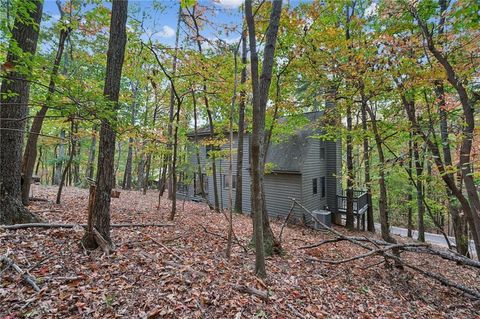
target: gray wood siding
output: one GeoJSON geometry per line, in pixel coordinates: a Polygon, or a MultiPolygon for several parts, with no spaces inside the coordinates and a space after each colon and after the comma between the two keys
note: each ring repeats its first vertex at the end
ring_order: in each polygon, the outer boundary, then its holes
{"type": "MultiPolygon", "coordinates": [[[[323,209],[327,204],[327,197],[322,197],[321,177],[326,177],[326,153],[325,155],[325,159],[321,159],[320,149],[325,147],[325,142],[312,138],[310,141],[302,170],[302,204],[311,211],[318,209],[323,209]],[[313,179],[317,179],[317,194],[313,194],[313,179]]],[[[312,219],[307,213],[306,218],[308,222],[312,219]]]]}
{"type": "MultiPolygon", "coordinates": [[[[288,197],[292,197],[300,201],[302,197],[301,182],[301,175],[287,174],[267,174],[264,178],[265,197],[267,209],[267,211],[270,217],[285,219],[290,209],[292,202],[288,197]]],[[[303,218],[303,212],[299,207],[295,207],[294,214],[294,218],[301,221],[303,218]]]]}
{"type": "MultiPolygon", "coordinates": [[[[272,173],[265,176],[264,181],[267,209],[270,216],[284,219],[288,214],[291,204],[290,196],[295,198],[310,210],[322,209],[326,206],[335,213],[337,200],[336,195],[341,192],[341,168],[342,162],[340,141],[322,141],[318,139],[311,139],[308,146],[305,150],[307,154],[303,163],[301,174],[272,173]],[[326,179],[325,197],[322,197],[321,177],[326,179]],[[313,178],[317,178],[317,194],[313,194],[312,183],[313,178]],[[320,158],[320,148],[325,148],[325,160],[320,158]]],[[[251,184],[249,156],[250,138],[247,134],[244,139],[244,153],[243,158],[244,168],[242,185],[243,189],[242,204],[244,213],[251,213],[251,184]]],[[[221,207],[228,208],[228,191],[223,182],[223,176],[228,174],[228,143],[220,148],[225,151],[225,157],[217,158],[217,180],[221,207]]],[[[199,138],[200,163],[202,168],[202,172],[207,174],[208,180],[208,202],[214,204],[213,179],[211,168],[211,160],[207,158],[206,147],[200,143],[203,138],[199,138]]],[[[189,149],[192,169],[189,171],[196,172],[197,161],[193,143],[189,149]]],[[[310,216],[297,207],[294,212],[295,218],[309,222],[311,220],[310,216]]],[[[237,135],[235,134],[233,144],[233,173],[236,174],[236,164],[237,135]]],[[[193,184],[189,188],[189,197],[194,195],[193,184]]],[[[232,201],[235,202],[235,190],[233,190],[232,201]]]]}
{"type": "Polygon", "coordinates": [[[329,208],[332,212],[337,212],[337,194],[340,194],[341,190],[341,167],[342,163],[341,152],[341,144],[340,139],[336,141],[325,141],[326,151],[326,183],[327,187],[326,191],[327,199],[327,204],[329,208]]]}

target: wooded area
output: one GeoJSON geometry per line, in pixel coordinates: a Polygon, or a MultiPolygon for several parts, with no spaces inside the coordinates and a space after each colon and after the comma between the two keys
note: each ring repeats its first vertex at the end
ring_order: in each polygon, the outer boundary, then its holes
{"type": "Polygon", "coordinates": [[[195,317],[384,317],[421,316],[480,317],[480,149],[479,145],[480,63],[480,4],[473,0],[389,0],[284,1],[278,0],[160,1],[2,0],[0,34],[0,299],[0,317],[86,316],[195,317]],[[319,219],[319,211],[326,211],[335,225],[319,219]],[[391,226],[406,230],[406,237],[395,236],[391,226]],[[292,165],[278,167],[279,157],[292,165]],[[444,237],[432,242],[433,233],[444,237]]]}

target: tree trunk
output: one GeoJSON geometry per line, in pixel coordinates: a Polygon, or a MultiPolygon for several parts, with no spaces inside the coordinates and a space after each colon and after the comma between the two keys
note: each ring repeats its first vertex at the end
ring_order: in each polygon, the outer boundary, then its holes
{"type": "MultiPolygon", "coordinates": [[[[99,148],[98,169],[96,183],[95,197],[93,206],[93,210],[90,222],[93,226],[100,234],[104,240],[111,244],[110,231],[110,205],[114,168],[115,140],[116,137],[113,122],[115,118],[102,119],[100,134],[99,148]]],[[[109,45],[107,53],[107,62],[104,92],[104,96],[113,103],[112,111],[116,112],[119,95],[121,75],[126,43],[126,27],[128,0],[114,0],[112,6],[109,45]]],[[[92,231],[87,231],[83,241],[86,248],[96,248],[98,244],[92,231]]]]}
{"type": "MultiPolygon", "coordinates": [[[[413,222],[413,210],[411,206],[411,203],[413,199],[412,191],[408,190],[407,198],[408,204],[407,230],[408,228],[407,235],[408,237],[412,238],[413,222]]],[[[414,160],[413,159],[414,156],[413,151],[414,153],[413,146],[413,136],[410,132],[410,136],[408,144],[408,172],[409,176],[412,176],[413,172],[413,164],[414,160]]]]}
{"type": "Polygon", "coordinates": [[[365,184],[367,192],[367,202],[368,206],[367,211],[367,230],[374,233],[375,231],[373,210],[371,181],[370,170],[370,155],[369,138],[367,134],[368,130],[367,117],[367,100],[362,88],[361,94],[362,104],[361,112],[362,114],[362,128],[364,136],[363,137],[363,148],[365,171],[365,184]]]}
{"type": "Polygon", "coordinates": [[[59,37],[59,42],[51,73],[48,91],[45,103],[37,113],[33,120],[33,121],[27,141],[23,157],[22,170],[24,181],[22,188],[22,201],[24,205],[29,205],[29,200],[30,187],[32,180],[32,176],[37,154],[37,149],[38,135],[41,131],[42,125],[54,92],[55,92],[55,80],[58,74],[59,68],[61,62],[66,40],[71,31],[71,28],[67,27],[61,29],[59,37]]]}
{"type": "Polygon", "coordinates": [[[30,63],[26,65],[17,54],[17,48],[27,55],[29,62],[36,51],[43,6],[43,1],[35,0],[32,7],[28,9],[31,20],[17,16],[12,31],[10,45],[4,65],[10,64],[18,70],[26,67],[26,72],[10,71],[2,81],[0,95],[0,224],[24,223],[37,221],[39,219],[23,207],[22,200],[21,174],[22,170],[22,151],[24,140],[25,120],[28,114],[29,91],[30,87],[27,77],[32,72],[32,67],[30,63]]]}
{"type": "Polygon", "coordinates": [[[70,135],[70,139],[71,143],[70,152],[69,158],[62,174],[57,194],[56,200],[56,204],[60,204],[62,191],[64,186],[67,173],[70,170],[75,153],[76,136],[74,134],[74,129],[75,125],[72,120],[70,135]]]}
{"type": "Polygon", "coordinates": [[[145,139],[142,144],[142,150],[140,153],[140,159],[137,166],[137,177],[136,190],[141,190],[144,184],[145,170],[145,155],[143,150],[145,149],[146,145],[145,139]]]}
{"type": "Polygon", "coordinates": [[[382,138],[379,132],[377,125],[376,117],[374,113],[367,104],[367,110],[370,116],[373,131],[377,150],[379,159],[379,186],[380,190],[379,205],[379,210],[381,229],[381,233],[383,240],[392,243],[396,243],[395,239],[391,236],[390,231],[389,219],[388,212],[388,199],[386,183],[385,178],[385,158],[382,145],[382,138]]]}
{"type": "Polygon", "coordinates": [[[237,151],[236,186],[235,201],[234,208],[234,212],[238,213],[242,213],[243,209],[242,204],[243,196],[242,191],[243,193],[243,167],[244,145],[245,116],[245,104],[246,96],[245,85],[247,77],[247,72],[246,68],[247,60],[247,32],[245,29],[242,33],[242,56],[241,60],[243,65],[241,73],[241,77],[240,81],[241,85],[240,97],[238,115],[237,151]]]}
{"type": "Polygon", "coordinates": [[[97,139],[96,134],[97,128],[95,125],[93,128],[92,134],[91,143],[89,151],[89,155],[87,165],[86,177],[91,180],[93,180],[94,172],[94,163],[96,155],[96,147],[97,139]]]}
{"type": "MultiPolygon", "coordinates": [[[[173,83],[170,83],[170,96],[169,113],[168,136],[169,140],[167,145],[168,151],[172,151],[173,127],[175,107],[175,97],[173,83]]],[[[178,13],[176,34],[175,41],[175,51],[173,56],[172,67],[172,77],[175,77],[176,73],[177,65],[177,58],[179,46],[180,26],[182,19],[182,6],[183,5],[179,4],[179,9],[178,13]]],[[[168,194],[168,198],[173,200],[173,197],[176,190],[174,189],[173,180],[177,177],[172,174],[172,161],[171,155],[164,156],[169,159],[166,162],[168,174],[165,174],[167,186],[168,194]]]]}
{"type": "MultiPolygon", "coordinates": [[[[466,222],[465,215],[455,203],[455,198],[449,188],[445,185],[445,190],[449,200],[449,204],[448,204],[450,215],[452,216],[452,220],[457,252],[463,255],[468,255],[468,227],[466,227],[466,222]]],[[[436,88],[435,90],[438,102],[438,110],[439,114],[442,148],[444,161],[446,166],[452,168],[453,164],[450,145],[448,137],[448,124],[447,113],[445,109],[445,95],[443,83],[440,81],[436,81],[435,84],[436,88]]],[[[450,179],[455,179],[454,174],[449,173],[450,179]]]]}
{"type": "MultiPolygon", "coordinates": [[[[459,202],[463,211],[466,215],[467,220],[472,232],[473,238],[475,244],[476,252],[480,251],[480,236],[477,232],[475,217],[475,208],[471,206],[471,205],[467,199],[462,193],[461,188],[457,187],[453,178],[449,175],[444,163],[441,158],[440,151],[436,143],[432,142],[428,136],[424,134],[416,118],[414,105],[406,100],[405,96],[401,96],[403,104],[410,122],[416,134],[422,137],[428,148],[432,154],[433,159],[442,179],[455,197],[459,202]]],[[[476,255],[480,258],[480,256],[476,255]]]]}
{"type": "Polygon", "coordinates": [[[346,228],[350,230],[354,230],[354,213],[353,208],[354,194],[353,189],[354,183],[353,160],[353,152],[352,129],[352,114],[350,102],[347,107],[347,124],[346,149],[347,171],[347,179],[346,202],[347,205],[346,210],[346,228]]]}
{"type": "Polygon", "coordinates": [[[265,114],[274,60],[275,47],[282,7],[282,0],[274,0],[271,11],[268,29],[266,35],[263,64],[261,77],[259,79],[259,64],[256,43],[256,38],[255,23],[252,8],[252,0],[246,0],[245,5],[246,20],[249,32],[253,102],[253,129],[251,141],[251,173],[252,177],[251,192],[253,200],[252,208],[254,225],[254,235],[256,252],[255,273],[261,277],[266,277],[265,260],[263,211],[264,205],[264,191],[263,187],[264,165],[264,158],[265,154],[263,149],[265,140],[265,114]]]}
{"type": "Polygon", "coordinates": [[[425,208],[423,200],[424,196],[423,177],[422,178],[423,170],[423,159],[420,158],[420,154],[419,152],[418,145],[414,140],[413,146],[413,150],[415,162],[416,174],[416,186],[417,196],[418,218],[418,240],[424,243],[425,239],[425,229],[424,220],[425,208]]]}
{"type": "Polygon", "coordinates": [[[134,143],[133,137],[129,137],[128,144],[128,150],[126,163],[125,168],[124,176],[122,184],[122,188],[128,190],[130,190],[132,185],[132,171],[133,151],[133,145],[132,147],[133,141],[134,143]]]}
{"type": "MultiPolygon", "coordinates": [[[[218,178],[216,160],[216,155],[214,151],[211,157],[211,163],[213,179],[214,203],[214,208],[218,213],[220,210],[219,190],[218,183],[218,178]]],[[[204,93],[203,96],[209,124],[210,131],[210,135],[212,142],[215,138],[215,130],[212,112],[210,107],[209,100],[207,95],[207,91],[206,78],[203,78],[203,89],[204,93]]],[[[193,13],[190,14],[195,28],[196,36],[196,41],[199,53],[203,54],[200,31],[197,22],[195,13],[197,6],[195,5],[193,9],[193,13]]]]}
{"type": "Polygon", "coordinates": [[[57,156],[55,164],[55,172],[53,184],[56,185],[60,185],[61,180],[62,176],[63,167],[63,163],[65,156],[65,148],[64,144],[65,136],[65,130],[61,128],[60,135],[60,139],[63,141],[58,145],[57,152],[57,156]]]}
{"type": "MultiPolygon", "coordinates": [[[[473,99],[470,98],[466,88],[463,83],[461,78],[457,73],[445,54],[437,48],[434,42],[433,36],[424,20],[420,16],[413,6],[409,6],[409,10],[417,21],[420,27],[425,40],[426,47],[435,58],[442,66],[446,74],[447,80],[453,87],[456,90],[463,109],[464,121],[462,128],[462,139],[460,149],[460,158],[459,162],[460,172],[464,182],[467,193],[468,202],[463,202],[462,207],[469,221],[475,244],[478,258],[480,259],[480,198],[473,178],[473,174],[471,166],[471,154],[474,136],[475,125],[474,106],[473,99]]],[[[455,186],[451,177],[445,176],[441,177],[450,184],[449,187],[459,200],[464,201],[462,192],[455,186]]],[[[441,174],[446,172],[440,172],[441,174]]]]}

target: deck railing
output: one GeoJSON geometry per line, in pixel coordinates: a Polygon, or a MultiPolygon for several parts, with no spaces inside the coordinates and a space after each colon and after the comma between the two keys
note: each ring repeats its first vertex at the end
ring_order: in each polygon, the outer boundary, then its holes
{"type": "MultiPolygon", "coordinates": [[[[353,211],[357,214],[361,212],[363,213],[368,204],[367,192],[366,191],[358,190],[354,190],[353,193],[353,211]]],[[[345,192],[343,192],[342,195],[337,195],[337,207],[338,211],[342,212],[346,212],[347,206],[347,197],[345,192]]]]}

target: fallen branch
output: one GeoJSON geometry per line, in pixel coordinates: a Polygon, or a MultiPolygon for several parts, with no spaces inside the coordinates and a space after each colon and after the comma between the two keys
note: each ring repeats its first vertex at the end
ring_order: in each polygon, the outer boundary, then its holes
{"type": "Polygon", "coordinates": [[[46,202],[47,202],[51,201],[48,199],[36,197],[30,197],[29,200],[30,201],[46,202]]]}
{"type": "Polygon", "coordinates": [[[145,236],[151,240],[151,241],[160,246],[166,250],[172,255],[178,259],[181,260],[183,260],[183,258],[177,254],[171,249],[159,241],[158,241],[150,236],[148,235],[145,236]]]}
{"type": "MultiPolygon", "coordinates": [[[[30,223],[28,224],[22,224],[4,225],[0,225],[0,229],[13,230],[32,228],[43,228],[47,229],[56,228],[64,228],[87,227],[87,224],[68,224],[46,223],[30,223]]],[[[139,227],[172,227],[176,225],[174,224],[146,223],[148,224],[111,224],[110,227],[113,228],[118,228],[139,227]]]]}
{"type": "MultiPolygon", "coordinates": [[[[228,239],[227,237],[220,234],[215,233],[208,230],[204,225],[200,224],[197,225],[200,225],[202,227],[205,232],[205,233],[221,238],[225,240],[229,240],[228,239]]],[[[236,236],[233,237],[235,243],[241,247],[244,251],[246,253],[248,253],[248,251],[247,247],[240,242],[236,236]]]]}
{"type": "Polygon", "coordinates": [[[14,261],[6,256],[1,256],[0,261],[8,268],[12,268],[18,273],[22,276],[23,280],[31,286],[36,292],[40,292],[40,288],[37,286],[35,278],[28,273],[27,271],[23,271],[14,261]]]}
{"type": "Polygon", "coordinates": [[[374,255],[379,255],[395,261],[397,265],[400,265],[412,269],[425,276],[434,279],[442,284],[446,286],[451,287],[468,294],[480,300],[480,291],[474,288],[467,287],[452,281],[438,274],[430,272],[419,267],[408,263],[397,255],[388,253],[391,250],[406,251],[420,253],[420,252],[427,253],[466,265],[480,268],[480,263],[456,254],[443,252],[432,248],[430,245],[420,243],[394,244],[381,240],[372,239],[365,237],[352,237],[346,236],[321,222],[309,210],[299,203],[293,198],[289,198],[308,213],[317,222],[336,237],[335,239],[325,240],[317,244],[300,247],[303,248],[313,248],[328,243],[343,241],[348,241],[367,250],[369,252],[349,258],[337,261],[327,260],[327,261],[314,258],[309,258],[309,260],[325,263],[336,264],[344,263],[374,255]],[[376,247],[372,247],[365,243],[368,242],[376,247]]]}
{"type": "Polygon", "coordinates": [[[245,285],[234,285],[233,288],[238,291],[242,293],[245,293],[253,295],[265,301],[268,301],[268,294],[266,291],[262,291],[252,287],[249,287],[245,285]]]}
{"type": "Polygon", "coordinates": [[[294,209],[295,205],[295,201],[293,201],[290,209],[289,212],[286,217],[283,224],[282,225],[279,236],[279,243],[281,247],[281,245],[283,232],[286,225],[294,209]]]}

